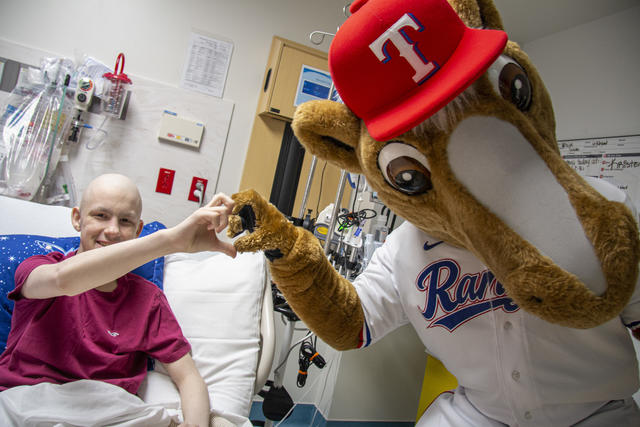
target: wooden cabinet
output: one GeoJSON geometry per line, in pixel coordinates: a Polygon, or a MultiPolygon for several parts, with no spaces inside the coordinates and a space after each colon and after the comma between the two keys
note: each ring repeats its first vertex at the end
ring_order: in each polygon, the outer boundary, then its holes
{"type": "MultiPolygon", "coordinates": [[[[280,119],[276,119],[262,115],[256,115],[249,144],[240,185],[240,190],[252,188],[269,201],[275,175],[286,122],[280,119]]],[[[316,209],[321,210],[329,204],[334,202],[339,184],[341,173],[339,168],[323,160],[319,160],[316,167],[312,182],[306,207],[313,210],[312,218],[317,214],[316,209]]],[[[305,153],[298,184],[292,214],[297,217],[299,213],[312,161],[312,155],[305,153]]],[[[344,193],[341,206],[348,207],[351,194],[350,187],[347,186],[344,193]]]]}
{"type": "MultiPolygon", "coordinates": [[[[295,110],[294,101],[302,64],[322,70],[328,71],[327,54],[285,39],[275,36],[273,40],[272,47],[254,121],[240,185],[240,190],[252,188],[269,201],[285,128],[292,119],[295,110]]],[[[330,164],[325,165],[325,161],[318,161],[311,186],[306,209],[313,209],[315,217],[316,206],[320,210],[335,201],[341,170],[330,164]]],[[[298,216],[313,156],[305,152],[292,213],[298,216]]],[[[348,206],[350,195],[349,186],[344,191],[342,207],[348,206]]]]}
{"type": "Polygon", "coordinates": [[[271,50],[264,77],[262,89],[258,104],[258,114],[288,121],[292,120],[295,109],[294,103],[298,87],[298,83],[303,65],[321,70],[328,71],[327,53],[275,36],[272,43],[271,50]]]}

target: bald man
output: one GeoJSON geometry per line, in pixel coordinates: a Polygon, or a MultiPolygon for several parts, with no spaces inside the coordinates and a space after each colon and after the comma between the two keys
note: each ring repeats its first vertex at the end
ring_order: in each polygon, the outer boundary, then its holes
{"type": "Polygon", "coordinates": [[[71,218],[74,228],[80,232],[80,246],[76,252],[66,255],[56,252],[27,258],[16,270],[15,288],[8,296],[15,301],[11,328],[6,349],[0,357],[0,391],[15,386],[50,382],[59,384],[82,379],[102,380],[119,386],[135,394],[146,374],[146,362],[149,355],[162,363],[179,390],[185,425],[207,426],[209,422],[209,400],[206,386],[189,353],[190,345],[184,337],[163,293],[154,285],[130,271],[156,258],[175,252],[219,251],[235,258],[236,251],[232,244],[219,241],[216,234],[226,227],[233,202],[227,195],[219,194],[206,206],[197,210],[177,226],[136,239],[143,227],[141,197],[135,184],[124,175],[106,174],[94,179],[85,190],[79,207],[73,207],[71,218]]]}

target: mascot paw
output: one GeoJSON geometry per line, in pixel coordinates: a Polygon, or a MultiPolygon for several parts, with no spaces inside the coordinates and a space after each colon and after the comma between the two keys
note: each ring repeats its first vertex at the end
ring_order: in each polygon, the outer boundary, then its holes
{"type": "Polygon", "coordinates": [[[255,191],[251,189],[231,195],[235,205],[229,220],[229,225],[227,233],[230,237],[235,237],[246,231],[248,234],[235,240],[234,245],[239,252],[252,252],[263,250],[268,258],[272,260],[286,256],[290,251],[296,240],[296,229],[277,208],[267,201],[255,191]]]}

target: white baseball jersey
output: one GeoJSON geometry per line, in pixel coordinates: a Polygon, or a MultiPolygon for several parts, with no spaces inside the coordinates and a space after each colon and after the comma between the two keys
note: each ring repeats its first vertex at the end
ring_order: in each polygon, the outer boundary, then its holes
{"type": "MultiPolygon", "coordinates": [[[[571,425],[588,416],[609,400],[628,398],[639,388],[638,367],[635,351],[627,328],[636,327],[640,322],[640,294],[638,286],[629,304],[619,317],[595,328],[583,330],[564,327],[549,323],[524,311],[507,296],[504,289],[491,272],[469,251],[449,245],[424,233],[409,223],[404,223],[388,237],[384,245],[377,249],[366,270],[353,281],[364,309],[363,347],[369,345],[403,324],[411,323],[430,354],[440,359],[464,389],[470,402],[486,416],[510,425],[571,425]]],[[[620,194],[604,194],[618,200],[620,194]]]]}

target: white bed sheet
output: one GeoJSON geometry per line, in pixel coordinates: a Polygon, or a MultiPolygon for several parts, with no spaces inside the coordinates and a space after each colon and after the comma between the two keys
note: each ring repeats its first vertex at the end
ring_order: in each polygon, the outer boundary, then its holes
{"type": "Polygon", "coordinates": [[[164,407],[147,403],[119,387],[99,381],[81,380],[61,385],[46,383],[30,386],[15,387],[0,393],[0,426],[42,427],[51,426],[114,426],[123,427],[134,426],[167,427],[178,422],[177,414],[171,415],[164,407]]]}

